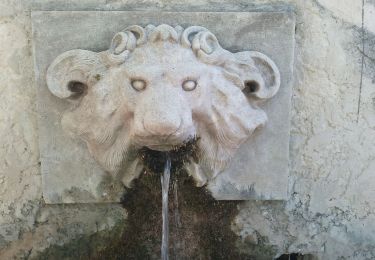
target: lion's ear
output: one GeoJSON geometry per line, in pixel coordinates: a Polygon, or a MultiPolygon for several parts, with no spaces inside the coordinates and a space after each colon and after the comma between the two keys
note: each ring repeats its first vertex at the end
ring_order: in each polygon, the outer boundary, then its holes
{"type": "Polygon", "coordinates": [[[267,56],[259,52],[253,51],[247,51],[241,52],[235,54],[237,61],[241,65],[236,68],[240,69],[237,72],[243,81],[245,87],[244,92],[245,92],[260,99],[267,99],[273,97],[277,92],[280,86],[280,73],[275,63],[267,56]]]}
{"type": "Polygon", "coordinates": [[[88,86],[91,85],[93,80],[98,77],[96,73],[101,64],[98,53],[78,49],[65,52],[58,56],[51,64],[48,68],[46,79],[49,90],[56,96],[63,99],[70,98],[76,98],[86,93],[88,86]]]}

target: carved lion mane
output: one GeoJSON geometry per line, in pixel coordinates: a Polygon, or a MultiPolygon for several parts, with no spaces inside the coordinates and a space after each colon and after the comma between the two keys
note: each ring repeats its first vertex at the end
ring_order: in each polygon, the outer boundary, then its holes
{"type": "Polygon", "coordinates": [[[90,152],[98,163],[107,171],[112,173],[127,186],[141,173],[142,165],[137,156],[137,150],[144,147],[164,152],[184,143],[194,137],[198,137],[199,161],[186,164],[186,169],[195,179],[198,185],[203,185],[225,169],[238,148],[244,143],[257,127],[265,124],[267,116],[256,104],[275,95],[280,85],[280,74],[274,62],[262,53],[251,51],[232,53],[222,48],[214,34],[201,26],[192,26],[185,29],[162,24],[158,26],[149,25],[145,27],[134,25],[116,34],[113,38],[109,50],[98,53],[86,50],[71,50],[59,55],[47,69],[47,83],[50,91],[57,97],[69,100],[72,104],[69,110],[64,113],[61,126],[69,133],[84,140],[90,152]]]}

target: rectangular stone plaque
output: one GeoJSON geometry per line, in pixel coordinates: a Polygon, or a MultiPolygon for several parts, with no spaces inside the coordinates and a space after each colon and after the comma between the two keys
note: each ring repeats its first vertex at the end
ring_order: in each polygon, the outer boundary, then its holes
{"type": "Polygon", "coordinates": [[[208,185],[215,198],[223,200],[246,200],[250,199],[271,200],[282,200],[287,199],[288,183],[290,109],[294,48],[294,34],[295,22],[293,14],[289,12],[175,12],[141,11],[42,11],[32,13],[33,37],[36,81],[38,85],[37,98],[39,113],[40,150],[43,186],[43,195],[46,203],[73,203],[118,202],[123,191],[122,184],[113,180],[109,174],[103,171],[91,157],[84,143],[65,134],[62,129],[60,122],[63,111],[68,108],[67,102],[54,97],[48,90],[45,79],[47,67],[60,53],[73,49],[85,49],[95,51],[102,51],[108,49],[111,39],[115,33],[130,25],[136,24],[144,26],[148,24],[158,25],[162,23],[187,27],[193,25],[204,26],[216,35],[222,46],[232,52],[250,50],[255,50],[267,54],[277,65],[281,74],[281,87],[277,95],[262,105],[269,118],[266,126],[252,137],[239,150],[228,169],[208,185]]]}

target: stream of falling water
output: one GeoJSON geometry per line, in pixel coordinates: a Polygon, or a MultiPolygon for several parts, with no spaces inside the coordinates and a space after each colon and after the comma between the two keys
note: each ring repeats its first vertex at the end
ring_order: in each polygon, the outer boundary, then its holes
{"type": "Polygon", "coordinates": [[[170,178],[171,164],[171,160],[168,154],[167,157],[166,163],[164,169],[163,175],[161,175],[162,197],[162,222],[163,220],[162,229],[162,236],[161,255],[161,259],[164,260],[168,260],[169,258],[168,250],[169,246],[169,231],[168,210],[168,195],[170,178]]]}
{"type": "Polygon", "coordinates": [[[183,242],[184,241],[180,240],[180,236],[179,231],[182,225],[181,222],[181,217],[179,212],[178,191],[178,179],[174,177],[173,185],[174,201],[173,205],[174,217],[175,231],[175,235],[173,241],[173,259],[180,259],[183,257],[179,255],[182,247],[183,249],[183,242]]]}

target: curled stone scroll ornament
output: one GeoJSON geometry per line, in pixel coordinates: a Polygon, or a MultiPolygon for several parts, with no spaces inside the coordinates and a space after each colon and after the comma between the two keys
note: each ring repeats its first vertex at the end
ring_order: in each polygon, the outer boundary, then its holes
{"type": "Polygon", "coordinates": [[[65,52],[58,56],[49,67],[47,73],[47,82],[49,90],[56,96],[71,102],[71,106],[63,115],[62,126],[68,133],[85,141],[90,152],[95,159],[104,169],[123,181],[126,186],[130,186],[132,180],[138,177],[142,170],[142,162],[137,155],[137,151],[143,147],[159,151],[168,151],[196,137],[197,155],[184,164],[187,172],[194,177],[199,187],[215,177],[226,168],[238,149],[256,129],[266,123],[268,117],[256,104],[272,97],[278,92],[280,84],[280,73],[273,61],[262,53],[251,51],[232,53],[222,48],[214,34],[201,26],[192,26],[185,29],[162,24],[158,26],[150,25],[143,27],[136,25],[128,27],[114,36],[109,49],[99,53],[78,49],[65,52]]]}

